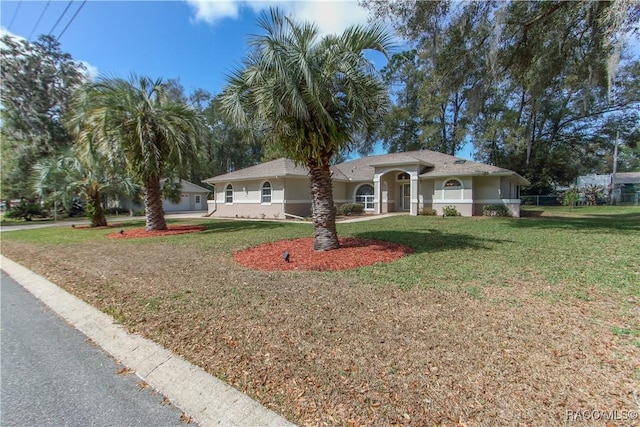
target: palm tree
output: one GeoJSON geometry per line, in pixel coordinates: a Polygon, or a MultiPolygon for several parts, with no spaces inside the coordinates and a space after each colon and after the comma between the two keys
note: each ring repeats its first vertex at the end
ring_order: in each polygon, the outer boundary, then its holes
{"type": "Polygon", "coordinates": [[[184,104],[172,100],[168,94],[166,84],[160,79],[154,81],[147,77],[137,78],[133,76],[128,80],[117,78],[102,78],[90,85],[74,106],[75,116],[72,121],[78,125],[80,137],[99,141],[102,151],[113,157],[121,156],[131,172],[142,182],[146,215],[146,231],[167,229],[162,203],[161,179],[167,168],[184,170],[195,157],[198,144],[203,127],[203,120],[198,112],[184,104]]]}
{"type": "Polygon", "coordinates": [[[58,156],[43,160],[33,166],[35,189],[41,199],[60,203],[70,209],[73,197],[80,196],[85,200],[85,211],[91,222],[91,226],[108,226],[107,221],[103,208],[103,200],[105,196],[117,197],[122,195],[133,196],[139,189],[128,174],[123,173],[122,169],[98,152],[93,144],[85,143],[75,145],[72,149],[58,156]]]}
{"type": "Polygon", "coordinates": [[[339,248],[336,226],[330,166],[333,157],[342,151],[355,148],[355,135],[371,134],[388,108],[388,99],[386,90],[371,61],[364,57],[365,50],[379,51],[386,56],[390,47],[390,38],[380,26],[369,27],[353,26],[340,35],[321,36],[315,24],[296,22],[276,9],[271,9],[270,14],[262,13],[258,25],[266,31],[265,35],[253,37],[250,42],[251,50],[244,60],[243,68],[235,71],[229,78],[221,99],[225,113],[240,127],[249,129],[260,123],[271,142],[282,147],[290,159],[307,166],[309,170],[315,237],[314,250],[326,250],[339,248]]]}

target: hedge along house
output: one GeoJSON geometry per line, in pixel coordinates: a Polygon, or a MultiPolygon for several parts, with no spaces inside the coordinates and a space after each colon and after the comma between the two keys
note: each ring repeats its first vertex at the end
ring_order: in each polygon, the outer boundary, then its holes
{"type": "MultiPolygon", "coordinates": [[[[482,215],[484,205],[505,205],[513,217],[520,217],[520,187],[529,184],[527,180],[510,170],[475,162],[428,150],[410,152],[370,156],[338,164],[332,167],[333,192],[335,205],[354,202],[365,204],[365,211],[375,214],[394,212],[405,212],[416,216],[422,208],[434,209],[440,215],[444,207],[453,206],[464,216],[482,215]]],[[[213,200],[209,200],[208,214],[217,217],[284,218],[288,216],[309,216],[311,212],[311,200],[307,169],[287,159],[282,158],[204,180],[215,187],[213,200]]]]}

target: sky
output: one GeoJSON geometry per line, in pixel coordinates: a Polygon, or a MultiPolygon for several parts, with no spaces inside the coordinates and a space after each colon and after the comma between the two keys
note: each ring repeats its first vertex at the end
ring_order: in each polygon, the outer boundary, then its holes
{"type": "MultiPolygon", "coordinates": [[[[50,34],[58,38],[63,52],[70,53],[75,60],[85,63],[93,75],[128,78],[132,74],[154,78],[179,79],[188,95],[197,89],[204,89],[215,95],[223,90],[228,75],[241,65],[250,35],[261,32],[256,22],[259,14],[274,5],[300,20],[314,21],[323,33],[339,33],[350,25],[367,23],[368,11],[358,5],[357,0],[300,0],[296,1],[268,0],[261,1],[223,0],[127,1],[72,0],[28,1],[0,0],[0,32],[13,34],[34,41],[40,34],[50,34]]],[[[468,159],[473,159],[470,143],[457,156],[468,159]]],[[[379,69],[387,63],[381,55],[372,58],[379,69]]],[[[639,56],[640,48],[637,43],[633,49],[635,57],[639,56]]],[[[375,155],[382,151],[378,145],[375,155]]]]}
{"type": "Polygon", "coordinates": [[[2,30],[34,41],[40,34],[51,34],[59,38],[62,51],[70,53],[74,59],[85,62],[95,74],[128,78],[133,73],[154,78],[179,78],[187,93],[199,88],[217,95],[225,85],[226,77],[235,68],[239,67],[246,52],[249,35],[261,32],[256,22],[259,13],[274,5],[302,20],[314,20],[323,33],[336,33],[353,24],[366,24],[367,10],[358,6],[357,1],[301,1],[295,2],[273,1],[98,1],[68,0],[50,1],[13,1],[1,0],[0,5],[2,30]]]}

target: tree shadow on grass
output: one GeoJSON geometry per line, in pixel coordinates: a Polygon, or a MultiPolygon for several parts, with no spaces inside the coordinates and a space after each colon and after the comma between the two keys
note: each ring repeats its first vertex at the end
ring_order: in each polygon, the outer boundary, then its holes
{"type": "Polygon", "coordinates": [[[501,239],[488,239],[461,233],[448,233],[435,229],[417,229],[412,231],[396,230],[383,230],[355,233],[353,237],[378,240],[383,240],[403,244],[412,248],[418,253],[426,253],[465,249],[480,250],[492,250],[495,244],[507,243],[512,241],[501,239]]]}
{"type": "Polygon", "coordinates": [[[198,225],[202,225],[207,228],[201,233],[222,233],[238,231],[257,230],[273,230],[288,227],[296,223],[287,222],[265,221],[243,221],[227,220],[229,221],[222,220],[217,221],[197,223],[198,225]]]}
{"type": "Polygon", "coordinates": [[[631,232],[640,232],[640,208],[637,213],[614,214],[610,215],[592,214],[587,214],[580,216],[573,217],[569,216],[548,216],[524,218],[508,222],[511,227],[522,229],[561,229],[582,232],[602,231],[606,232],[627,234],[631,232]]]}

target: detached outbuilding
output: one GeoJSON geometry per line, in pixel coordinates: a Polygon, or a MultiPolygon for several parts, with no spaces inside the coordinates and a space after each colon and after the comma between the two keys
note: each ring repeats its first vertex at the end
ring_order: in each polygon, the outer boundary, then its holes
{"type": "MultiPolygon", "coordinates": [[[[164,212],[178,212],[207,211],[207,201],[210,190],[180,178],[180,201],[176,203],[167,199],[163,199],[163,208],[164,212]]],[[[141,203],[135,203],[130,200],[120,200],[117,205],[124,210],[144,210],[144,205],[141,203]]],[[[166,178],[161,181],[161,186],[164,186],[166,178]]]]}
{"type": "MultiPolygon", "coordinates": [[[[482,215],[484,205],[505,205],[513,217],[520,217],[520,187],[530,185],[527,180],[513,171],[428,150],[409,152],[370,156],[338,164],[332,167],[332,175],[334,202],[338,206],[344,203],[363,203],[365,211],[375,214],[394,212],[405,212],[416,216],[424,208],[435,209],[439,215],[445,206],[453,206],[464,216],[482,215]]],[[[215,187],[214,196],[208,203],[208,213],[215,217],[284,218],[289,215],[302,216],[311,216],[311,199],[307,168],[296,164],[289,159],[282,158],[211,178],[203,181],[215,187]]]]}

